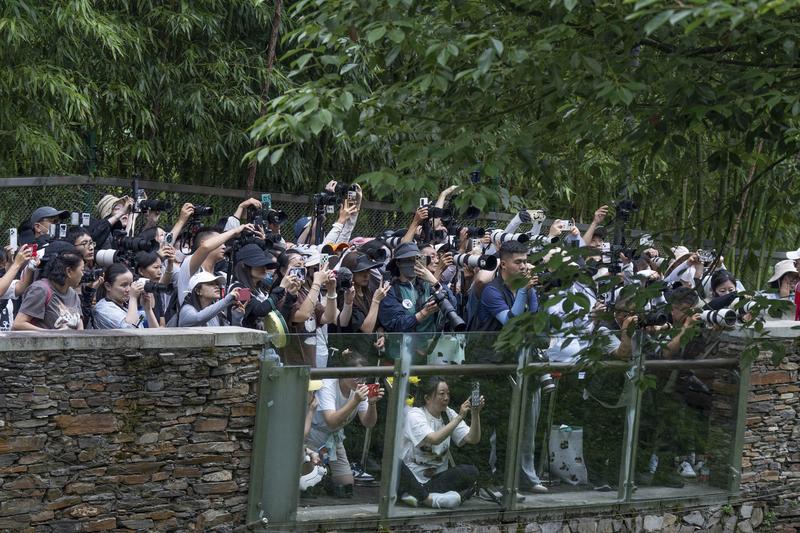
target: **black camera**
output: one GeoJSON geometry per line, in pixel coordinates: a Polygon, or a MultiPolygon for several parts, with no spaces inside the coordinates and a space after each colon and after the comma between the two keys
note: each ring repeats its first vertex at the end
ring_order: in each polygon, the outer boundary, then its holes
{"type": "Polygon", "coordinates": [[[93,268],[89,269],[85,269],[80,283],[83,284],[87,284],[95,282],[103,273],[103,268],[93,268]]]}
{"type": "Polygon", "coordinates": [[[336,277],[337,283],[337,291],[348,290],[353,287],[353,274],[351,270],[346,267],[340,267],[337,271],[336,277]]]}
{"type": "Polygon", "coordinates": [[[324,192],[314,195],[314,201],[317,206],[334,206],[338,204],[340,199],[335,193],[331,193],[325,190],[324,192]]]}
{"type": "Polygon", "coordinates": [[[428,301],[435,301],[439,309],[445,316],[446,320],[453,332],[461,332],[466,330],[466,322],[458,315],[450,301],[448,300],[446,292],[441,289],[438,291],[433,293],[428,301]]]}
{"type": "Polygon", "coordinates": [[[160,245],[155,239],[144,239],[137,237],[130,237],[126,236],[124,231],[118,230],[120,231],[114,233],[113,248],[121,252],[131,252],[135,253],[140,251],[151,252],[159,251],[160,245]]]}
{"type": "Polygon", "coordinates": [[[213,215],[213,207],[209,206],[197,205],[193,205],[194,211],[194,216],[199,217],[207,217],[213,215]]]}
{"type": "Polygon", "coordinates": [[[168,211],[172,209],[172,204],[166,201],[158,200],[142,200],[139,204],[136,210],[139,212],[147,210],[154,211],[168,211]]]}
{"type": "Polygon", "coordinates": [[[453,215],[452,211],[448,208],[444,208],[436,207],[431,204],[421,205],[422,208],[428,208],[428,215],[429,219],[451,219],[453,215]]]}
{"type": "Polygon", "coordinates": [[[661,326],[667,324],[669,321],[669,316],[663,311],[656,310],[646,313],[643,318],[643,327],[656,326],[661,326]]]}
{"type": "Polygon", "coordinates": [[[171,294],[174,290],[174,286],[170,284],[164,284],[156,282],[150,281],[146,281],[143,287],[143,291],[146,293],[155,294],[171,294]]]}
{"type": "Polygon", "coordinates": [[[281,225],[288,221],[288,215],[284,211],[278,210],[270,209],[266,217],[267,223],[272,224],[281,225]]]}

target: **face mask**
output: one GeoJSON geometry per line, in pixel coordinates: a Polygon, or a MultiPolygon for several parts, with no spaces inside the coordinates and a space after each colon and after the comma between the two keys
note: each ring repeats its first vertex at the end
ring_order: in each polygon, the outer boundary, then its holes
{"type": "Polygon", "coordinates": [[[401,275],[411,281],[415,280],[417,276],[415,270],[414,264],[413,263],[409,265],[398,265],[398,269],[401,275]]]}
{"type": "Polygon", "coordinates": [[[264,283],[268,286],[271,286],[274,280],[274,274],[273,272],[269,272],[265,275],[264,279],[264,283]]]}

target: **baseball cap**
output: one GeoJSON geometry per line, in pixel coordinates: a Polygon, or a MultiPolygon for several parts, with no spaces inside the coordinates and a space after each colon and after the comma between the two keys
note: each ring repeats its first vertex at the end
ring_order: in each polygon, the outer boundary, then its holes
{"type": "Polygon", "coordinates": [[[394,260],[411,258],[415,258],[420,255],[419,249],[416,243],[411,242],[407,243],[402,243],[395,249],[393,258],[394,260]]]}
{"type": "Polygon", "coordinates": [[[43,219],[48,218],[57,217],[61,219],[65,219],[69,217],[69,212],[65,210],[61,211],[49,206],[44,206],[36,209],[32,214],[30,218],[30,223],[34,224],[41,221],[43,219]]]}
{"type": "Polygon", "coordinates": [[[193,275],[190,279],[188,289],[189,293],[191,293],[197,285],[216,281],[220,285],[224,285],[226,278],[226,276],[222,274],[217,274],[205,271],[201,271],[193,275]]]}
{"type": "Polygon", "coordinates": [[[304,229],[310,225],[311,221],[311,217],[302,217],[296,221],[294,227],[295,239],[299,238],[304,229]]]}
{"type": "Polygon", "coordinates": [[[247,267],[262,267],[277,268],[278,263],[274,256],[268,252],[266,252],[256,244],[247,244],[240,249],[236,256],[236,261],[244,263],[247,267]]]}

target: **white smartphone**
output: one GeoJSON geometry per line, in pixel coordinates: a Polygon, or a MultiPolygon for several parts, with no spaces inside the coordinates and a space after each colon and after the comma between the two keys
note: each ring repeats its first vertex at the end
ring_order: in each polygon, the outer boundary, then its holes
{"type": "Polygon", "coordinates": [[[428,198],[424,198],[424,197],[419,199],[419,207],[421,208],[427,206],[429,202],[428,198]]]}
{"type": "Polygon", "coordinates": [[[76,212],[72,212],[71,215],[71,222],[70,222],[72,226],[78,226],[80,222],[80,213],[76,212]]]}
{"type": "Polygon", "coordinates": [[[13,252],[16,252],[18,248],[18,237],[17,228],[11,228],[7,231],[9,231],[9,243],[13,252]]]}
{"type": "Polygon", "coordinates": [[[67,228],[68,228],[67,224],[59,224],[58,235],[59,238],[62,239],[66,237],[67,233],[67,228]]]}
{"type": "Polygon", "coordinates": [[[84,227],[88,227],[90,224],[90,213],[82,213],[81,217],[82,217],[81,225],[84,227]]]}

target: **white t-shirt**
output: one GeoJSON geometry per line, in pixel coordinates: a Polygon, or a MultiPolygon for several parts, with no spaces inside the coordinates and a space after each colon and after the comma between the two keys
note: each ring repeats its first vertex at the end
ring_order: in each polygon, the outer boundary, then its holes
{"type": "Polygon", "coordinates": [[[351,391],[348,396],[344,396],[342,392],[337,379],[324,379],[322,387],[315,393],[319,403],[318,408],[313,417],[312,424],[308,439],[310,445],[317,448],[323,445],[331,435],[351,422],[358,412],[366,412],[369,407],[368,401],[364,400],[360,402],[356,410],[351,412],[340,428],[330,428],[325,421],[323,414],[324,411],[337,411],[346,405],[349,400],[355,395],[355,391],[351,391]]]}
{"type": "MultiPolygon", "coordinates": [[[[553,335],[550,339],[550,345],[547,351],[548,360],[552,362],[572,362],[576,360],[579,352],[589,346],[589,341],[574,335],[553,335]],[[565,347],[564,345],[569,338],[573,339],[565,347]]],[[[571,321],[564,321],[561,326],[565,329],[573,329],[587,335],[592,331],[592,321],[589,314],[597,302],[597,298],[591,289],[577,282],[568,289],[557,294],[564,297],[568,294],[579,295],[589,302],[586,313],[581,317],[571,321]]],[[[564,317],[568,313],[564,308],[566,297],[556,304],[546,307],[548,314],[564,317]]],[[[577,303],[572,306],[571,313],[580,311],[577,303]]]]}
{"type": "Polygon", "coordinates": [[[17,300],[16,291],[16,286],[19,280],[12,280],[12,281],[6,293],[0,296],[0,300],[6,300],[6,306],[2,309],[0,309],[0,331],[10,331],[14,319],[13,300],[17,300]]]}
{"type": "MultiPolygon", "coordinates": [[[[470,430],[466,423],[462,420],[456,427],[452,433],[439,444],[433,446],[422,443],[426,436],[442,429],[446,425],[441,417],[435,418],[424,408],[415,407],[407,410],[405,429],[403,436],[402,455],[404,463],[415,476],[420,483],[425,484],[431,479],[424,473],[433,469],[434,475],[443,472],[448,468],[447,454],[450,446],[451,438],[458,447],[462,445],[470,430]]],[[[454,410],[448,407],[446,410],[449,421],[458,416],[454,410]]]]}
{"type": "Polygon", "coordinates": [[[115,303],[105,298],[96,303],[93,312],[96,329],[118,329],[141,328],[145,328],[145,315],[142,309],[138,310],[139,321],[138,326],[130,324],[126,321],[127,311],[115,303]]]}
{"type": "MultiPolygon", "coordinates": [[[[178,301],[179,305],[182,305],[189,291],[189,283],[191,278],[190,269],[190,264],[192,255],[187,255],[181,264],[173,281],[176,285],[178,293],[178,301]]],[[[203,271],[202,265],[197,272],[203,271]]]]}

